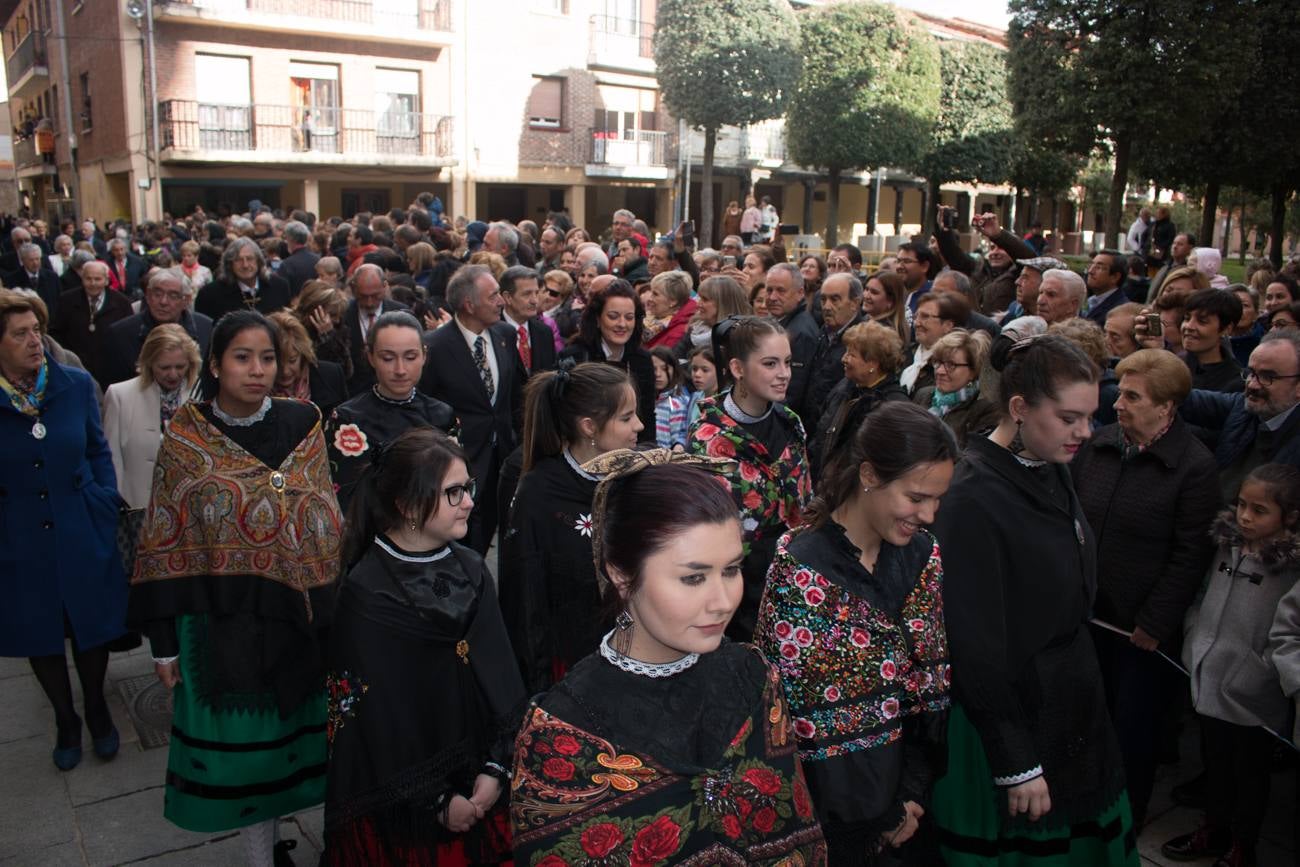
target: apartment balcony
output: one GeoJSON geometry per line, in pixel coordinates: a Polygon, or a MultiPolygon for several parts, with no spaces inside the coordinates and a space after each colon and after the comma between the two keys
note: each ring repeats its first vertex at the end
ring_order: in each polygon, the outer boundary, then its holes
{"type": "Polygon", "coordinates": [[[603,15],[593,15],[590,19],[590,34],[588,66],[654,75],[656,71],[653,48],[655,23],[603,15]]]}
{"type": "Polygon", "coordinates": [[[159,0],[158,17],[172,20],[211,24],[216,27],[329,36],[358,40],[444,47],[452,43],[452,0],[159,0]]]}
{"type": "Polygon", "coordinates": [[[13,142],[13,158],[15,173],[18,178],[26,178],[44,175],[57,175],[57,166],[52,155],[43,155],[38,152],[36,136],[29,136],[13,142]]]}
{"type": "Polygon", "coordinates": [[[639,130],[620,133],[614,130],[592,129],[590,133],[591,147],[586,172],[587,176],[649,180],[664,180],[668,178],[668,136],[667,132],[639,130]]]}
{"type": "Polygon", "coordinates": [[[9,97],[14,98],[30,99],[47,87],[49,76],[45,36],[35,31],[30,31],[6,59],[5,66],[9,97]]]}
{"type": "MultiPolygon", "coordinates": [[[[734,168],[778,168],[786,162],[786,151],[783,119],[762,122],[747,127],[725,126],[719,129],[715,143],[714,162],[715,167],[734,168]]],[[[689,154],[693,162],[702,164],[705,148],[705,137],[702,130],[692,129],[689,134],[689,154]]]]}
{"type": "Polygon", "coordinates": [[[402,112],[383,113],[350,109],[318,109],[308,112],[290,105],[219,105],[172,99],[160,105],[161,160],[173,163],[203,163],[208,162],[293,165],[352,165],[439,168],[454,165],[451,116],[402,112]]]}

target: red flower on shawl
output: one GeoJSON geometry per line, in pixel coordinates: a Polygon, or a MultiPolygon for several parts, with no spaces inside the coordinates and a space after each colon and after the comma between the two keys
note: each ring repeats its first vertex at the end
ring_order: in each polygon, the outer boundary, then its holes
{"type": "Polygon", "coordinates": [[[631,855],[631,864],[635,867],[655,864],[666,859],[677,851],[679,845],[681,828],[667,816],[662,816],[636,834],[634,838],[631,855]]]}
{"type": "Polygon", "coordinates": [[[620,846],[624,840],[624,835],[617,825],[606,822],[592,827],[583,832],[580,839],[582,848],[586,854],[595,859],[603,858],[620,846]]]}

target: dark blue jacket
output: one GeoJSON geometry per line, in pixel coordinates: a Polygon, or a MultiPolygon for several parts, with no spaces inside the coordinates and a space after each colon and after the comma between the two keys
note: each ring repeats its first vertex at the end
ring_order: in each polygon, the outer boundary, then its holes
{"type": "MultiPolygon", "coordinates": [[[[1219,433],[1214,445],[1214,454],[1217,465],[1221,470],[1232,465],[1251,449],[1261,424],[1260,418],[1246,410],[1244,393],[1226,393],[1194,389],[1180,408],[1180,415],[1190,423],[1219,433]]],[[[1295,435],[1300,428],[1300,409],[1298,407],[1264,447],[1264,457],[1271,462],[1300,466],[1300,437],[1295,435]]]]}
{"type": "Polygon", "coordinates": [[[102,431],[93,382],[85,371],[58,365],[47,354],[48,380],[41,422],[47,430],[43,440],[32,437],[33,419],[15,409],[6,398],[0,405],[0,656],[63,655],[65,610],[78,646],[90,650],[118,637],[124,632],[127,585],[116,543],[120,504],[110,450],[102,431]]]}

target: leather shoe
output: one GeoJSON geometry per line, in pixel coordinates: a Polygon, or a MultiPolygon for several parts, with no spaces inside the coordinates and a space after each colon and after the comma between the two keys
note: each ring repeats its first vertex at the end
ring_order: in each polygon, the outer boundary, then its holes
{"type": "Polygon", "coordinates": [[[1232,844],[1230,836],[1223,832],[1214,832],[1203,825],[1195,831],[1172,839],[1161,846],[1163,856],[1175,861],[1194,861],[1210,856],[1221,856],[1228,852],[1232,844]]]}
{"type": "Polygon", "coordinates": [[[1256,867],[1256,861],[1253,850],[1238,842],[1234,841],[1228,851],[1221,857],[1214,862],[1213,867],[1256,867]]]}
{"type": "Polygon", "coordinates": [[[100,759],[109,760],[116,756],[120,747],[120,734],[114,725],[106,735],[93,738],[93,748],[95,753],[100,759]]]}

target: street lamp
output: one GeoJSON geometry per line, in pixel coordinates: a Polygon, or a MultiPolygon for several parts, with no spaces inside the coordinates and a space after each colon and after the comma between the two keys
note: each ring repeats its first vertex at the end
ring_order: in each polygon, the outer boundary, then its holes
{"type": "MultiPolygon", "coordinates": [[[[148,110],[151,118],[151,138],[150,157],[153,163],[152,176],[157,179],[160,174],[158,105],[157,92],[156,59],[154,37],[153,0],[127,0],[126,14],[139,25],[142,19],[144,23],[145,43],[150,86],[148,110]]],[[[149,188],[142,185],[142,189],[149,188]]]]}

